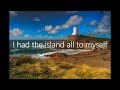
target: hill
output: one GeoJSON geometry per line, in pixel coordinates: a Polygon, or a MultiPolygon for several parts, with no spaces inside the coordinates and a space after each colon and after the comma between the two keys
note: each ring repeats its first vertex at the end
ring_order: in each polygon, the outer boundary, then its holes
{"type": "Polygon", "coordinates": [[[65,39],[68,41],[79,41],[83,43],[86,42],[98,42],[109,41],[110,43],[110,39],[106,38],[101,38],[89,36],[81,35],[70,35],[65,39]]]}

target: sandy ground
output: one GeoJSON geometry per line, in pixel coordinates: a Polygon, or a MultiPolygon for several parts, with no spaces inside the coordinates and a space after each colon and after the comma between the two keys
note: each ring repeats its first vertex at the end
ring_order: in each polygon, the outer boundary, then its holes
{"type": "Polygon", "coordinates": [[[48,61],[50,59],[63,61],[75,63],[73,64],[86,64],[92,66],[96,66],[94,67],[98,66],[96,67],[101,67],[110,69],[111,67],[111,51],[109,50],[94,50],[92,51],[87,51],[79,53],[75,52],[78,54],[70,55],[69,55],[65,58],[60,57],[56,58],[49,58],[48,61]]]}

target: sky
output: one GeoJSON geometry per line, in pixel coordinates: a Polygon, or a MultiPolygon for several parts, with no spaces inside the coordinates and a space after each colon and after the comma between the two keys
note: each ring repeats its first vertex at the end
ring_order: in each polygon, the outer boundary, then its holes
{"type": "Polygon", "coordinates": [[[78,27],[78,31],[79,35],[94,36],[94,37],[107,38],[111,38],[111,12],[109,11],[9,11],[9,34],[10,40],[61,40],[66,38],[67,36],[72,34],[73,28],[74,26],[78,27]]]}

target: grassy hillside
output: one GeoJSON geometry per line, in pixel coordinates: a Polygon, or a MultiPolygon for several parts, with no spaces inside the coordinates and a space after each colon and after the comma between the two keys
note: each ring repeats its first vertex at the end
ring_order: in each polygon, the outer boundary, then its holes
{"type": "MultiPolygon", "coordinates": [[[[58,54],[54,54],[49,58],[44,60],[40,59],[31,58],[31,56],[27,55],[23,55],[20,57],[10,57],[10,61],[9,59],[10,64],[9,71],[10,79],[110,79],[111,77],[111,50],[109,49],[101,49],[99,50],[94,50],[89,52],[85,52],[73,55],[58,54]]],[[[110,39],[103,38],[99,38],[87,36],[81,35],[71,35],[67,37],[66,41],[68,42],[72,40],[83,42],[98,42],[109,41],[109,46],[110,44],[110,39]]]]}
{"type": "Polygon", "coordinates": [[[10,69],[9,71],[10,79],[109,79],[111,78],[110,63],[110,53],[107,51],[103,52],[95,52],[97,53],[89,52],[83,53],[62,58],[63,57],[57,57],[46,59],[47,60],[35,59],[31,58],[31,56],[23,55],[21,56],[23,57],[10,57],[10,69]]]}
{"type": "Polygon", "coordinates": [[[89,42],[93,41],[97,42],[110,41],[110,39],[106,38],[101,38],[88,36],[82,35],[69,35],[67,38],[67,40],[71,40],[84,42],[84,41],[88,42],[89,40],[89,42]]]}

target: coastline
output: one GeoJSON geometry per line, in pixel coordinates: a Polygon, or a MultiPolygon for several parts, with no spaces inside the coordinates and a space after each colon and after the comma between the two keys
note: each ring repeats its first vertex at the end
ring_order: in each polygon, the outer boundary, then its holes
{"type": "Polygon", "coordinates": [[[91,51],[87,51],[76,54],[71,55],[67,55],[63,53],[56,53],[50,54],[54,57],[48,57],[43,59],[39,58],[31,58],[31,56],[29,55],[23,55],[20,57],[10,57],[10,79],[46,79],[110,79],[111,77],[111,51],[109,50],[95,50],[91,51]]]}
{"type": "Polygon", "coordinates": [[[47,57],[46,56],[46,55],[50,55],[56,53],[64,53],[68,55],[73,55],[78,54],[84,52],[93,51],[91,50],[76,49],[53,49],[56,51],[52,52],[49,52],[41,54],[37,53],[39,54],[32,54],[32,58],[41,58],[39,59],[49,58],[47,57]]]}

